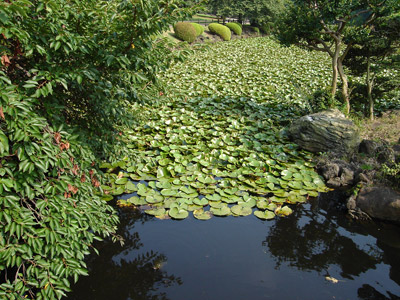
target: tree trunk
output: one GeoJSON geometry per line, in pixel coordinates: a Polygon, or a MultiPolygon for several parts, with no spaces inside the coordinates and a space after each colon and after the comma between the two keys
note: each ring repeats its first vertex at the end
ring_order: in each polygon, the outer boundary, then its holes
{"type": "Polygon", "coordinates": [[[350,112],[350,98],[348,90],[348,80],[343,68],[342,59],[338,59],[338,69],[342,82],[342,95],[344,102],[345,100],[346,108],[346,113],[349,114],[350,112]]]}
{"type": "Polygon", "coordinates": [[[335,51],[332,57],[332,68],[333,72],[332,75],[331,92],[332,100],[335,96],[337,88],[338,72],[338,62],[340,51],[340,44],[336,43],[335,44],[335,51]]]}
{"type": "Polygon", "coordinates": [[[368,55],[367,60],[367,72],[366,79],[367,93],[367,97],[369,104],[369,116],[371,121],[375,120],[374,119],[374,102],[372,96],[373,82],[373,78],[371,81],[370,62],[370,58],[368,55]]]}

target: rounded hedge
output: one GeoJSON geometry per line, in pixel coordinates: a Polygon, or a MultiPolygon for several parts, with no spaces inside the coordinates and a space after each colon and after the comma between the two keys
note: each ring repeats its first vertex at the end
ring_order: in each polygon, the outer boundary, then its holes
{"type": "Polygon", "coordinates": [[[233,32],[237,35],[241,35],[242,33],[242,28],[240,24],[239,23],[231,22],[229,23],[227,23],[226,26],[233,32]]]}
{"type": "Polygon", "coordinates": [[[175,34],[178,39],[191,43],[195,40],[197,36],[197,32],[194,26],[189,22],[179,22],[175,24],[174,29],[175,34]]]}
{"type": "Polygon", "coordinates": [[[228,27],[221,24],[216,23],[212,23],[210,24],[209,24],[208,28],[212,33],[216,34],[222,38],[223,40],[227,41],[231,40],[231,31],[228,27]]]}
{"type": "Polygon", "coordinates": [[[194,27],[196,31],[197,36],[199,36],[203,33],[205,29],[204,26],[201,25],[197,23],[191,23],[194,27]]]}

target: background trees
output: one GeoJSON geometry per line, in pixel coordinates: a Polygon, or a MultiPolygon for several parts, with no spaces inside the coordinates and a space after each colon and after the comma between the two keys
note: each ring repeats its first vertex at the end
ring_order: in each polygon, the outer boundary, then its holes
{"type": "Polygon", "coordinates": [[[342,97],[346,105],[346,110],[348,114],[350,110],[350,99],[347,76],[343,64],[347,54],[352,48],[356,44],[365,39],[360,37],[364,36],[366,31],[372,32],[375,25],[385,18],[398,11],[399,5],[397,1],[388,0],[386,1],[366,1],[362,0],[354,1],[334,1],[318,0],[314,1],[304,0],[295,0],[291,6],[283,24],[281,37],[283,41],[290,43],[294,43],[308,48],[312,50],[320,51],[328,53],[332,60],[332,74],[331,93],[332,97],[336,94],[338,78],[340,76],[342,83],[342,97]]]}

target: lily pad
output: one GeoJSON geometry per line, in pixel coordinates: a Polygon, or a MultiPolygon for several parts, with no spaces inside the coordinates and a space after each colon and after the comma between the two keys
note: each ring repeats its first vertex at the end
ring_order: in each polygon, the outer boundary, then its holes
{"type": "Polygon", "coordinates": [[[171,218],[178,219],[184,219],[188,217],[189,213],[187,210],[177,207],[172,207],[169,211],[169,215],[171,218]]]}
{"type": "Polygon", "coordinates": [[[247,207],[239,205],[236,205],[231,208],[232,213],[237,216],[247,216],[251,214],[252,214],[252,209],[249,207],[247,207]]]}
{"type": "Polygon", "coordinates": [[[193,211],[193,215],[196,219],[203,220],[208,220],[212,217],[212,213],[209,211],[204,211],[202,207],[201,209],[200,209],[193,211]]]}
{"type": "Polygon", "coordinates": [[[219,208],[215,208],[211,207],[209,211],[213,213],[213,215],[218,216],[226,216],[231,215],[231,210],[227,205],[219,208]]]}
{"type": "Polygon", "coordinates": [[[265,220],[274,219],[275,217],[275,213],[269,210],[264,211],[256,210],[254,213],[255,216],[261,219],[265,220]]]}

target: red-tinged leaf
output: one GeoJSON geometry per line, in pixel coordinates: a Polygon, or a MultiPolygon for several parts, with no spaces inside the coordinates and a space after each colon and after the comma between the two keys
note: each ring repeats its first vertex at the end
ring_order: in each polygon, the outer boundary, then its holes
{"type": "Polygon", "coordinates": [[[1,64],[7,67],[11,64],[11,63],[7,55],[3,55],[1,58],[1,64]]]}
{"type": "Polygon", "coordinates": [[[5,120],[5,116],[3,111],[3,107],[1,105],[0,107],[0,117],[4,120],[5,120]]]}
{"type": "Polygon", "coordinates": [[[58,144],[60,144],[61,140],[61,134],[59,132],[55,132],[54,135],[55,142],[58,144]]]}

